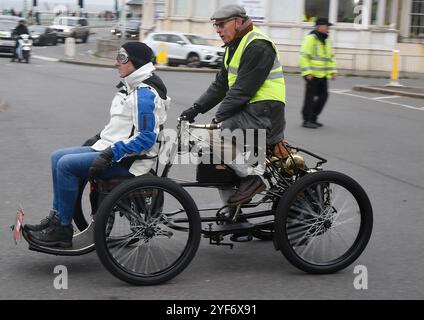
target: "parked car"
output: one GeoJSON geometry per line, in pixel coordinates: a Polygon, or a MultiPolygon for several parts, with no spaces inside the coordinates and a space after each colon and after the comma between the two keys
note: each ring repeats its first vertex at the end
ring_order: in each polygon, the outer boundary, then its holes
{"type": "Polygon", "coordinates": [[[17,21],[12,20],[0,19],[0,54],[8,54],[13,55],[14,49],[15,48],[16,40],[12,38],[12,34],[14,29],[17,25],[17,21]]]}
{"type": "Polygon", "coordinates": [[[190,67],[199,67],[203,66],[214,67],[220,67],[222,62],[225,50],[223,48],[211,45],[208,40],[199,35],[187,33],[171,32],[155,32],[148,35],[144,41],[148,45],[150,46],[156,55],[160,51],[167,50],[168,58],[168,65],[172,66],[176,66],[180,64],[186,65],[190,67]]]}
{"type": "MultiPolygon", "coordinates": [[[[141,24],[141,20],[130,20],[126,22],[125,29],[125,37],[128,38],[138,38],[139,36],[140,28],[141,24]]],[[[116,37],[121,37],[122,35],[122,29],[124,29],[121,23],[117,23],[111,30],[112,34],[118,36],[116,37]]]]}
{"type": "Polygon", "coordinates": [[[58,17],[54,19],[53,23],[50,27],[57,33],[58,39],[63,40],[68,37],[72,37],[76,39],[81,39],[83,43],[87,42],[89,36],[90,30],[88,26],[88,22],[86,18],[78,17],[58,17]]]}
{"type": "Polygon", "coordinates": [[[33,45],[38,45],[42,46],[47,45],[57,45],[58,39],[57,33],[51,28],[46,26],[38,25],[32,25],[28,27],[33,41],[33,45]]]}

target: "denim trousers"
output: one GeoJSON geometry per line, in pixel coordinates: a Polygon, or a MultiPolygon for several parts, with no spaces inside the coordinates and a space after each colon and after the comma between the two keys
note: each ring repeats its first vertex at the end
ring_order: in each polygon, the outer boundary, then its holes
{"type": "MultiPolygon", "coordinates": [[[[89,168],[94,160],[100,153],[88,146],[86,147],[74,147],[59,149],[53,152],[51,158],[51,164],[53,184],[53,209],[57,211],[62,225],[71,225],[78,194],[79,184],[80,179],[88,177],[89,168]]],[[[127,169],[114,162],[112,167],[106,170],[99,178],[105,179],[113,177],[124,176],[133,176],[127,169]]]]}

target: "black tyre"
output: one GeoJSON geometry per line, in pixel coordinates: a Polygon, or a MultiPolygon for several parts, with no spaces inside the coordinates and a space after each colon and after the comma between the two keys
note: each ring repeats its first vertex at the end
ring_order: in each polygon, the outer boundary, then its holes
{"type": "Polygon", "coordinates": [[[23,51],[23,57],[26,63],[29,63],[30,59],[30,55],[29,51],[23,51]]]}
{"type": "Polygon", "coordinates": [[[367,195],[361,186],[353,179],[341,173],[330,171],[323,171],[309,174],[301,178],[289,188],[281,199],[276,210],[275,225],[275,240],[278,247],[286,258],[296,267],[308,273],[319,274],[333,273],[347,267],[357,259],[366,247],[371,235],[373,223],[372,207],[367,195]]]}
{"type": "Polygon", "coordinates": [[[187,59],[186,63],[188,67],[197,68],[199,68],[201,63],[198,55],[194,53],[191,53],[187,58],[187,59]]]}
{"type": "Polygon", "coordinates": [[[100,260],[106,268],[116,277],[131,284],[140,285],[155,285],[172,279],[184,270],[193,258],[199,246],[201,234],[201,222],[197,207],[190,195],[180,186],[171,180],[152,176],[140,176],[119,185],[107,196],[100,206],[96,214],[94,234],[95,247],[100,260]]]}

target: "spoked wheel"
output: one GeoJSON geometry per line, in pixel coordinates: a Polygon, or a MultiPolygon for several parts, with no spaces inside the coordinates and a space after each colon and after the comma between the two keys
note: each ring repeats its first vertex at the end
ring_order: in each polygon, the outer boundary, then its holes
{"type": "Polygon", "coordinates": [[[348,266],[356,260],[365,248],[371,236],[373,221],[372,207],[367,195],[361,186],[351,178],[341,173],[330,171],[324,171],[309,174],[300,179],[289,188],[281,199],[276,211],[275,228],[275,236],[278,247],[286,258],[296,267],[308,273],[323,274],[336,272],[348,266]]]}
{"type": "Polygon", "coordinates": [[[190,195],[180,186],[169,179],[149,176],[140,176],[119,185],[107,196],[100,206],[97,212],[94,233],[94,239],[97,253],[104,266],[116,277],[126,282],[137,285],[152,285],[162,283],[173,278],[185,269],[193,258],[199,246],[201,234],[201,222],[197,207],[190,195]]]}

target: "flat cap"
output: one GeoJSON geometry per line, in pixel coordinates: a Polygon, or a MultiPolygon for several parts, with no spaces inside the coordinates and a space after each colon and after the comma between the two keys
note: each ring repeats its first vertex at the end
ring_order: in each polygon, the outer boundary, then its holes
{"type": "Polygon", "coordinates": [[[319,25],[323,25],[332,26],[333,24],[329,22],[328,18],[324,18],[320,17],[321,18],[317,18],[315,25],[317,26],[319,25]]]}
{"type": "Polygon", "coordinates": [[[242,6],[238,5],[230,4],[232,5],[226,5],[219,8],[214,12],[210,19],[212,20],[225,19],[232,17],[237,17],[246,18],[247,16],[246,11],[242,6]]]}

